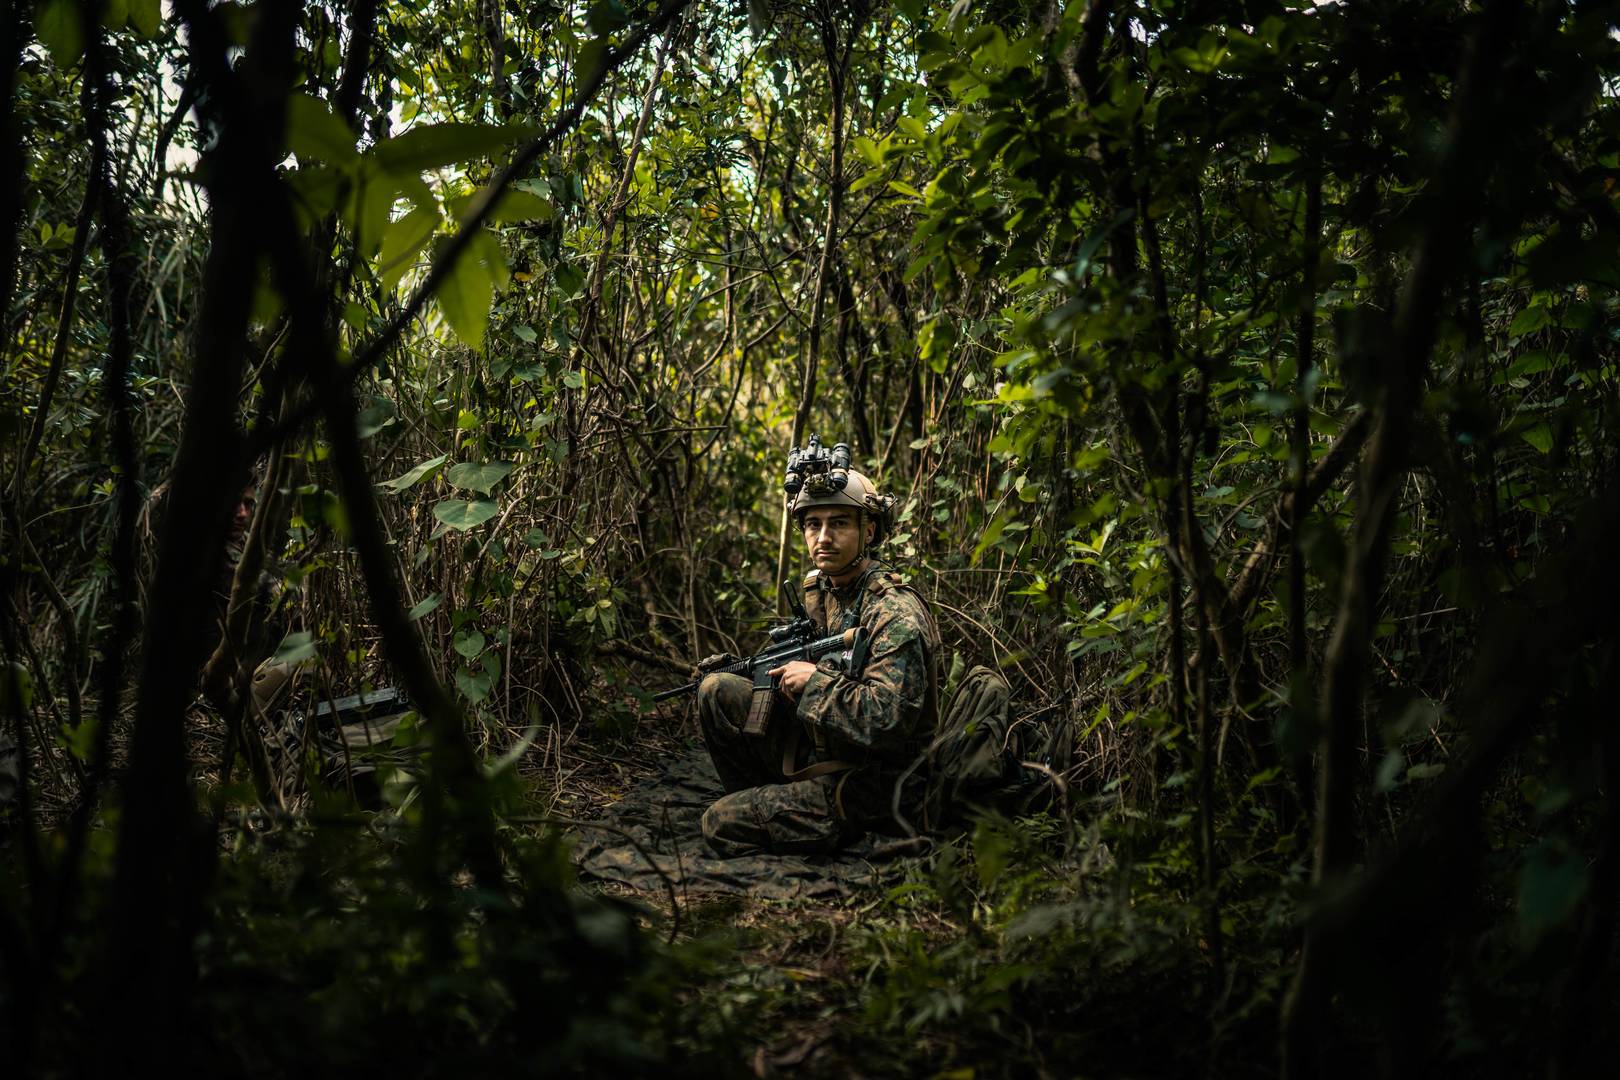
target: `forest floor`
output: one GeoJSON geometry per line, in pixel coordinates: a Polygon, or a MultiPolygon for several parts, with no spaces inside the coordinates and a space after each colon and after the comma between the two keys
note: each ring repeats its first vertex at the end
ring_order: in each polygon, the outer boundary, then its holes
{"type": "MultiPolygon", "coordinates": [[[[1191,928],[1195,916],[1173,891],[1128,899],[1112,889],[1108,845],[1094,826],[1068,845],[1060,837],[1073,826],[1041,815],[1015,821],[987,817],[956,838],[937,842],[927,855],[885,865],[877,880],[837,900],[778,900],[742,895],[590,884],[590,890],[637,904],[647,931],[665,936],[681,968],[682,1050],[713,1061],[719,1075],[831,1077],[927,1076],[953,1078],[1140,1075],[1145,1063],[1160,1075],[1202,1074],[1211,1034],[1240,1073],[1270,1053],[1270,1022],[1265,1006],[1277,987],[1255,986],[1250,972],[1238,978],[1217,1026],[1201,1001],[1207,951],[1191,928]]],[[[645,732],[628,750],[569,752],[550,771],[566,780],[552,795],[556,814],[593,819],[636,785],[656,782],[667,762],[694,750],[696,734],[672,722],[645,732]]]]}
{"type": "MultiPolygon", "coordinates": [[[[896,887],[902,895],[912,891],[903,883],[877,884],[844,900],[777,900],[733,893],[693,890],[678,882],[676,897],[661,889],[643,890],[615,883],[588,883],[585,888],[638,905],[647,931],[665,935],[691,981],[679,991],[691,1050],[700,1056],[721,1055],[719,1069],[758,1076],[850,1077],[904,1075],[986,1076],[997,1075],[1058,1075],[1020,1054],[1016,1064],[1002,1051],[1000,1067],[988,1070],[971,1063],[991,1050],[976,1037],[957,1044],[948,1034],[874,1029],[867,1000],[883,956],[874,934],[899,928],[892,909],[896,887]]],[[[675,718],[642,732],[634,744],[617,753],[571,744],[551,767],[551,778],[564,781],[551,792],[553,812],[569,818],[593,819],[604,813],[633,786],[658,783],[666,763],[702,746],[693,724],[675,718]]],[[[925,947],[958,941],[964,932],[941,912],[916,909],[904,921],[925,947]]]]}

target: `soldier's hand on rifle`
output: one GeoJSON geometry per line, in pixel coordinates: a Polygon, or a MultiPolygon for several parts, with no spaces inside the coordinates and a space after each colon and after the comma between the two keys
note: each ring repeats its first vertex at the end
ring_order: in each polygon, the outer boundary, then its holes
{"type": "Polygon", "coordinates": [[[779,690],[790,699],[797,700],[802,693],[810,677],[817,669],[815,665],[805,661],[794,660],[770,670],[768,674],[774,678],[779,677],[779,690]]]}
{"type": "Polygon", "coordinates": [[[737,662],[739,658],[729,653],[724,653],[713,654],[699,661],[693,669],[693,678],[700,678],[704,675],[714,670],[737,662]]]}

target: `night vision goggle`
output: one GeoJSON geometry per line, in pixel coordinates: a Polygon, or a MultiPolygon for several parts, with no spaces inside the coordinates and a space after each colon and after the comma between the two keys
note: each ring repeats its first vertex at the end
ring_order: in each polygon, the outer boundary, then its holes
{"type": "Polygon", "coordinates": [[[790,449],[782,488],[791,496],[806,488],[812,496],[822,496],[843,490],[848,481],[848,472],[851,462],[851,447],[846,443],[837,443],[829,450],[822,447],[818,435],[813,433],[804,447],[790,449]]]}

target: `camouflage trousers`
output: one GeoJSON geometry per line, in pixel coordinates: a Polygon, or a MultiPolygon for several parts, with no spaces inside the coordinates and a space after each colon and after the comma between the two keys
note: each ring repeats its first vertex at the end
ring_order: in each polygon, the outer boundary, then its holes
{"type": "Polygon", "coordinates": [[[846,816],[850,804],[843,790],[861,769],[787,783],[782,770],[784,751],[798,723],[792,703],[778,696],[765,735],[754,736],[743,733],[753,688],[750,681],[734,674],[710,674],[702,680],[698,692],[698,710],[705,743],[727,794],[709,807],[701,821],[704,838],[721,857],[730,858],[756,854],[814,854],[834,852],[863,833],[862,815],[846,816]]]}

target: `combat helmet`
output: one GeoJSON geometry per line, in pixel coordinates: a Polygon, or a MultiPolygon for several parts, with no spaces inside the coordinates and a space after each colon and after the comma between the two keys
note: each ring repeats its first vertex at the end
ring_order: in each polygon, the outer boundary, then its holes
{"type": "Polygon", "coordinates": [[[802,522],[804,511],[817,506],[843,506],[857,509],[859,521],[871,520],[875,525],[873,545],[880,544],[889,529],[891,513],[896,500],[893,496],[881,493],[866,475],[850,467],[851,449],[846,443],[838,443],[829,449],[823,448],[818,435],[812,434],[805,446],[790,450],[782,488],[792,499],[789,511],[794,520],[802,522]]]}

